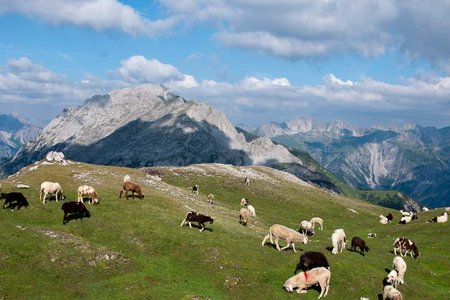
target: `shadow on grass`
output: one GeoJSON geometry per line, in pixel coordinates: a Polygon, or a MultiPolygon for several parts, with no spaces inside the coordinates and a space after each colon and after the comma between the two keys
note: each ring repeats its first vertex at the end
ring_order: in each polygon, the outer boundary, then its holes
{"type": "MultiPolygon", "coordinates": [[[[267,246],[278,251],[278,249],[277,249],[275,244],[267,243],[263,246],[267,246]]],[[[290,247],[283,250],[280,252],[289,251],[287,250],[294,252],[292,248],[292,246],[290,246],[290,247]]],[[[302,252],[306,251],[302,248],[297,248],[296,246],[296,250],[298,253],[299,251],[302,252]]],[[[280,248],[282,248],[286,245],[280,245],[280,248]]]]}
{"type": "Polygon", "coordinates": [[[355,252],[360,254],[361,256],[365,256],[364,252],[358,251],[355,249],[356,250],[348,249],[346,250],[350,252],[355,252]]]}
{"type": "Polygon", "coordinates": [[[77,219],[81,219],[79,220],[83,221],[83,218],[90,218],[81,213],[74,213],[76,214],[71,214],[63,218],[63,225],[67,224],[68,222],[72,220],[77,221],[77,219]]]}
{"type": "MultiPolygon", "coordinates": [[[[196,224],[192,224],[190,225],[194,228],[196,228],[200,230],[202,227],[200,225],[196,224]]],[[[203,231],[208,231],[213,232],[213,229],[205,227],[203,231]]],[[[189,227],[190,226],[185,224],[183,227],[185,226],[189,227]]]]}

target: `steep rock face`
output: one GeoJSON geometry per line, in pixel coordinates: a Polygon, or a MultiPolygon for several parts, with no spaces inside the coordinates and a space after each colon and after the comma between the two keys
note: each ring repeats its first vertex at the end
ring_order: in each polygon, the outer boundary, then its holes
{"type": "Polygon", "coordinates": [[[46,126],[36,142],[23,148],[12,161],[3,166],[3,172],[7,174],[44,157],[48,151],[61,151],[70,159],[92,163],[135,167],[171,165],[181,166],[196,163],[207,163],[214,162],[241,165],[257,164],[266,165],[282,162],[297,163],[301,164],[300,160],[294,156],[283,146],[275,145],[267,138],[259,138],[247,143],[243,134],[238,132],[232,123],[220,112],[206,105],[193,101],[188,101],[172,93],[161,85],[148,84],[137,87],[114,91],[104,96],[95,96],[85,101],[82,106],[65,110],[46,126]]]}
{"type": "Polygon", "coordinates": [[[38,136],[42,129],[18,118],[12,115],[0,115],[0,161],[12,158],[22,145],[33,140],[38,136]]]}
{"type": "MultiPolygon", "coordinates": [[[[308,152],[321,164],[352,186],[361,189],[396,189],[417,200],[423,205],[434,207],[450,205],[450,127],[439,129],[414,125],[408,125],[398,128],[380,128],[360,129],[341,122],[332,122],[324,124],[305,118],[301,118],[288,123],[282,134],[271,138],[275,141],[293,148],[302,149],[308,152]]],[[[261,127],[255,131],[261,133],[261,127]]]]}
{"type": "Polygon", "coordinates": [[[287,123],[280,123],[272,122],[267,124],[263,124],[250,132],[259,136],[272,137],[286,135],[295,135],[299,134],[311,137],[320,138],[322,139],[327,138],[332,139],[344,135],[352,135],[357,136],[360,130],[357,128],[347,123],[340,121],[335,121],[324,123],[315,120],[309,117],[303,117],[292,120],[287,123]]]}

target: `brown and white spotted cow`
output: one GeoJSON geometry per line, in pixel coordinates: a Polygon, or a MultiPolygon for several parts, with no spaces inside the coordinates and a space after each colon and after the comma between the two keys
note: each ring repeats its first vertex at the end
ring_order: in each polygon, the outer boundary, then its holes
{"type": "Polygon", "coordinates": [[[395,240],[393,245],[394,247],[394,254],[397,255],[397,251],[399,251],[401,256],[403,257],[407,255],[409,251],[411,256],[412,257],[417,258],[420,254],[417,247],[415,243],[409,239],[405,237],[400,237],[395,240]],[[404,256],[403,254],[404,251],[404,256]]]}

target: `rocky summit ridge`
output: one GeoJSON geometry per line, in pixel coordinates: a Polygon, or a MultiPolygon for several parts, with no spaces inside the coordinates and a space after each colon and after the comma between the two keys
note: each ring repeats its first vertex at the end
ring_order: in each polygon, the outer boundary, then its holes
{"type": "Polygon", "coordinates": [[[61,151],[70,159],[91,163],[134,167],[171,165],[178,166],[200,163],[223,163],[237,165],[270,165],[274,163],[302,163],[300,159],[291,154],[284,146],[273,144],[269,138],[264,137],[248,141],[221,112],[205,104],[194,101],[189,101],[173,93],[164,86],[156,84],[146,84],[139,86],[113,91],[105,95],[97,95],[87,100],[80,106],[66,109],[46,126],[35,142],[25,146],[8,162],[1,167],[3,175],[10,174],[35,161],[42,159],[50,151],[61,151]]]}

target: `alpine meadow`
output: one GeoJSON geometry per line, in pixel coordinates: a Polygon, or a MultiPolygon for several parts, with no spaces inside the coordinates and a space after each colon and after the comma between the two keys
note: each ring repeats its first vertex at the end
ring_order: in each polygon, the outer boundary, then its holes
{"type": "Polygon", "coordinates": [[[330,264],[331,278],[328,299],[377,299],[383,290],[383,281],[392,266],[394,239],[405,235],[418,245],[420,256],[415,260],[408,255],[405,259],[408,267],[405,277],[405,284],[399,287],[405,299],[444,299],[448,296],[450,269],[447,237],[450,231],[447,223],[427,223],[433,216],[442,214],[443,209],[418,213],[418,220],[399,226],[400,212],[345,197],[312,186],[287,173],[261,166],[240,167],[218,164],[202,164],[183,167],[159,167],[138,169],[94,165],[69,161],[65,164],[54,162],[40,161],[1,181],[3,192],[13,190],[17,184],[27,184],[31,188],[22,190],[31,205],[13,212],[3,209],[1,221],[0,272],[2,280],[0,292],[4,299],[54,298],[93,299],[277,299],[316,299],[319,291],[311,287],[305,295],[289,294],[283,288],[284,282],[293,275],[302,251],[319,251],[325,254],[330,264]],[[270,242],[260,245],[270,226],[276,223],[297,229],[301,220],[315,216],[323,217],[324,229],[309,237],[309,244],[296,244],[297,254],[291,248],[278,252],[270,242]],[[95,185],[100,201],[98,205],[86,204],[92,216],[82,220],[72,220],[63,226],[61,204],[77,197],[76,188],[82,184],[95,185]],[[363,237],[371,250],[365,255],[347,249],[337,255],[331,255],[331,233],[338,228],[344,228],[348,241],[353,236],[363,237]],[[60,181],[67,199],[57,202],[53,199],[44,206],[39,200],[39,185],[44,178],[51,181],[60,181]],[[200,232],[193,222],[193,228],[179,226],[187,212],[192,210],[214,217],[214,224],[207,223],[204,231],[200,232]],[[145,198],[118,198],[124,174],[141,186],[145,198]],[[256,216],[246,228],[239,223],[240,200],[245,196],[256,209],[256,216]],[[382,225],[378,220],[378,215],[391,213],[395,216],[392,224],[382,225]],[[192,194],[191,189],[194,184],[199,184],[199,195],[192,194]],[[214,204],[208,204],[206,197],[211,193],[215,196],[214,204]],[[368,232],[377,233],[376,238],[367,239],[368,232]],[[243,183],[246,177],[252,178],[249,187],[243,183]]]}

